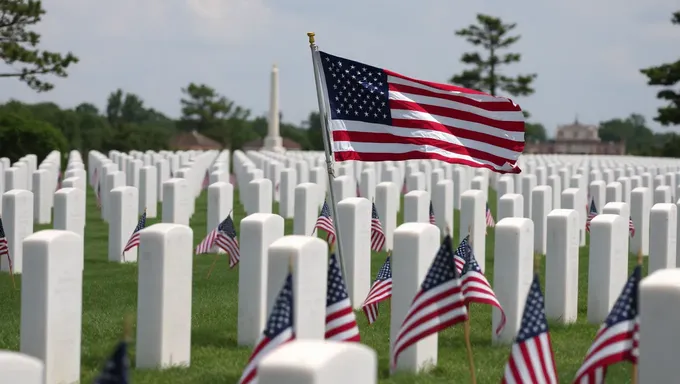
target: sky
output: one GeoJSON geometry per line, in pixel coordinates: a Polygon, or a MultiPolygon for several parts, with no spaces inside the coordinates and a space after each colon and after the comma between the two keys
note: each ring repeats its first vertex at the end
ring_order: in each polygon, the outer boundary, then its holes
{"type": "Polygon", "coordinates": [[[472,47],[453,32],[474,22],[476,13],[485,13],[517,24],[516,33],[523,36],[511,51],[523,54],[521,63],[505,68],[505,74],[538,73],[533,96],[512,99],[532,114],[531,121],[544,124],[550,135],[558,125],[572,123],[577,115],[581,123],[595,123],[637,112],[647,117],[653,130],[668,130],[651,121],[661,103],[654,97],[659,90],[648,86],[639,69],[679,59],[680,27],[670,24],[671,13],[680,9],[679,0],[576,0],[448,1],[342,0],[44,0],[47,13],[36,29],[43,34],[42,49],[75,53],[81,61],[69,71],[68,79],[54,79],[55,89],[39,95],[17,80],[0,79],[0,103],[13,98],[28,102],[52,101],[66,108],[88,101],[103,109],[109,94],[118,88],[139,95],[150,106],[172,117],[179,117],[181,89],[191,82],[207,84],[256,115],[268,113],[271,66],[276,63],[280,72],[280,107],[285,122],[299,123],[318,107],[306,31],[315,31],[320,50],[422,79],[443,82],[465,68],[458,59],[472,47]]]}

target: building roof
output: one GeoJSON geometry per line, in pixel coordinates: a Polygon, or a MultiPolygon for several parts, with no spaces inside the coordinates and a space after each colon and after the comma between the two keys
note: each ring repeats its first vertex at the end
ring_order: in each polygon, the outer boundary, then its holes
{"type": "Polygon", "coordinates": [[[172,138],[170,143],[171,147],[181,150],[197,150],[222,149],[222,145],[218,142],[203,135],[194,130],[190,132],[183,132],[178,134],[172,138]]]}

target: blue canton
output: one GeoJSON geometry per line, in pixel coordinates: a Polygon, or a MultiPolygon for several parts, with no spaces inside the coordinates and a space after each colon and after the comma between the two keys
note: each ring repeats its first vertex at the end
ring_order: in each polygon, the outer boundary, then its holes
{"type": "Polygon", "coordinates": [[[456,274],[455,265],[453,259],[453,252],[451,244],[451,237],[447,235],[444,239],[434,260],[428,271],[424,281],[421,286],[421,291],[426,291],[456,279],[456,274]]]}
{"type": "Polygon", "coordinates": [[[292,274],[289,273],[280,292],[279,293],[271,313],[269,317],[264,331],[264,335],[271,340],[277,337],[280,333],[289,328],[293,327],[293,293],[292,274]]]}
{"type": "Polygon", "coordinates": [[[379,218],[375,204],[373,202],[372,207],[372,219],[379,219],[379,218]]]}
{"type": "Polygon", "coordinates": [[[482,274],[483,273],[471,249],[468,252],[467,256],[465,259],[465,263],[463,268],[460,275],[464,275],[470,271],[475,272],[482,274]]]}
{"type": "Polygon", "coordinates": [[[605,322],[606,326],[610,327],[620,322],[634,320],[638,315],[638,287],[641,276],[641,267],[637,265],[632,274],[629,278],[624,287],[621,294],[615,303],[605,322]]]}
{"type": "Polygon", "coordinates": [[[94,384],[130,384],[130,375],[129,371],[130,365],[127,349],[127,343],[123,341],[118,344],[112,356],[108,359],[104,368],[98,377],[95,379],[94,384]]]}
{"type": "Polygon", "coordinates": [[[391,265],[390,257],[388,256],[379,271],[376,278],[376,281],[382,281],[387,280],[392,278],[391,265]]]}
{"type": "Polygon", "coordinates": [[[544,303],[544,298],[542,293],[538,275],[535,275],[528,294],[524,310],[520,328],[516,341],[518,344],[538,336],[543,333],[548,332],[548,324],[545,316],[544,303]]]}
{"type": "Polygon", "coordinates": [[[330,306],[348,298],[348,295],[338,260],[334,252],[330,257],[327,284],[327,292],[326,305],[330,306]]]}
{"type": "Polygon", "coordinates": [[[144,212],[139,221],[133,233],[139,232],[141,230],[145,228],[146,218],[146,212],[144,212]]]}
{"type": "Polygon", "coordinates": [[[224,233],[225,234],[231,238],[235,238],[237,235],[232,218],[229,215],[225,220],[220,223],[218,227],[218,232],[224,233]]]}
{"type": "Polygon", "coordinates": [[[435,215],[432,202],[430,202],[429,209],[429,214],[430,216],[434,216],[435,215]]]}
{"type": "Polygon", "coordinates": [[[592,214],[597,215],[598,213],[595,205],[594,198],[591,202],[589,213],[592,215],[592,214]]]}
{"type": "Polygon", "coordinates": [[[382,69],[354,61],[331,55],[324,52],[319,52],[326,85],[332,119],[351,120],[377,124],[392,125],[392,121],[388,98],[389,90],[387,75],[382,69]]]}
{"type": "Polygon", "coordinates": [[[0,218],[0,238],[4,238],[6,237],[5,233],[4,228],[1,217],[0,218]]]}
{"type": "Polygon", "coordinates": [[[468,234],[461,242],[457,248],[455,253],[462,259],[466,261],[467,262],[472,254],[472,250],[469,244],[469,236],[468,234]]]}
{"type": "Polygon", "coordinates": [[[329,207],[326,201],[324,201],[320,215],[321,216],[329,218],[331,218],[331,215],[329,207]]]}

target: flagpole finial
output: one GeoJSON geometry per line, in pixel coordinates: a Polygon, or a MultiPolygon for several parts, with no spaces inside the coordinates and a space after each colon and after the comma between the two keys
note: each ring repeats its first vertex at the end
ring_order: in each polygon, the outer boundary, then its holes
{"type": "Polygon", "coordinates": [[[309,39],[309,43],[310,45],[314,45],[315,43],[315,33],[313,32],[308,32],[307,35],[309,39]]]}

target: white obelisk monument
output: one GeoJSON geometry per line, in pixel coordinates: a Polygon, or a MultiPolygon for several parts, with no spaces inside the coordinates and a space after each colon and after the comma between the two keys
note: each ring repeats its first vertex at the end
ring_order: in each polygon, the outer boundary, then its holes
{"type": "Polygon", "coordinates": [[[279,94],[278,89],[278,69],[276,65],[274,65],[271,74],[270,107],[268,123],[268,133],[264,140],[264,145],[265,149],[279,151],[283,151],[282,143],[282,139],[280,135],[279,116],[279,102],[278,98],[279,94]]]}

